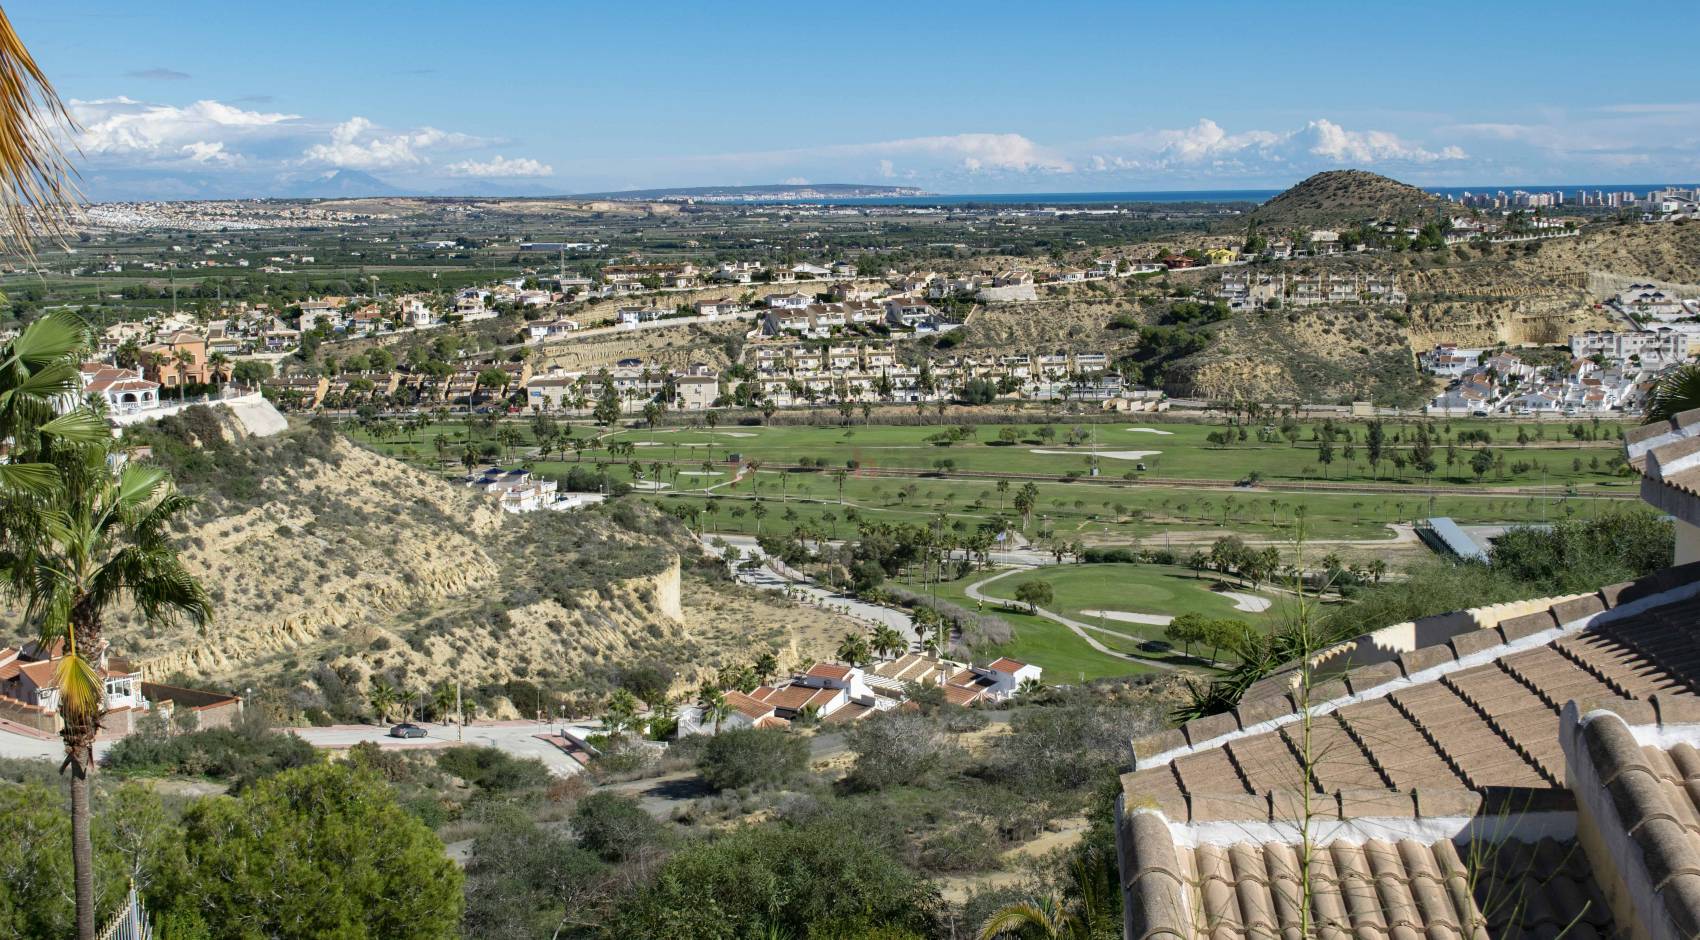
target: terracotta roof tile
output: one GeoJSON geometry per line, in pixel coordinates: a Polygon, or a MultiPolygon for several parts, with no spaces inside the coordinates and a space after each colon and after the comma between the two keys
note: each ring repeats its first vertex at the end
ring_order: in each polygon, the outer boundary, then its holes
{"type": "Polygon", "coordinates": [[[1590,878],[1586,856],[1574,841],[1472,843],[1461,850],[1450,841],[1369,840],[1357,845],[1339,841],[1314,849],[1304,877],[1296,847],[1285,843],[1203,844],[1193,848],[1173,848],[1172,837],[1149,826],[1132,840],[1136,852],[1153,843],[1176,854],[1175,865],[1148,864],[1133,877],[1133,895],[1139,904],[1130,917],[1131,937],[1165,936],[1201,940],[1232,937],[1279,938],[1297,937],[1304,922],[1317,938],[1386,938],[1610,936],[1613,926],[1609,908],[1590,878]],[[1182,912],[1181,924],[1151,916],[1152,909],[1182,912]],[[1184,893],[1172,884],[1176,876],[1186,884],[1184,893]],[[1300,891],[1299,878],[1308,877],[1308,892],[1300,891]]]}
{"type": "Polygon", "coordinates": [[[1624,830],[1639,848],[1639,857],[1654,890],[1681,935],[1693,936],[1700,932],[1700,756],[1691,744],[1678,742],[1669,752],[1654,746],[1642,746],[1622,719],[1614,715],[1595,715],[1585,722],[1581,740],[1624,830]]]}
{"type": "MultiPolygon", "coordinates": [[[[1700,603],[1696,597],[1591,624],[1538,647],[1502,653],[1497,659],[1354,701],[1338,697],[1304,723],[1282,712],[1281,684],[1268,683],[1234,713],[1192,721],[1179,730],[1135,742],[1141,769],[1122,778],[1127,806],[1157,806],[1180,826],[1297,818],[1305,793],[1313,808],[1351,818],[1397,815],[1449,817],[1574,810],[1559,740],[1560,710],[1570,701],[1619,708],[1644,723],[1700,721],[1700,645],[1693,641],[1700,603]],[[1180,754],[1159,766],[1148,763],[1156,753],[1180,754]],[[1275,731],[1242,732],[1272,718],[1275,731]]],[[[1575,921],[1566,937],[1611,936],[1610,916],[1574,843],[1477,845],[1374,843],[1329,845],[1311,872],[1316,937],[1469,936],[1468,924],[1486,919],[1488,937],[1553,936],[1575,921]],[[1491,903],[1483,886],[1519,896],[1514,904],[1491,903]]],[[[1296,907],[1283,903],[1282,875],[1273,869],[1292,846],[1251,844],[1177,850],[1178,867],[1188,886],[1188,921],[1173,937],[1291,936],[1296,907]]],[[[1353,670],[1340,690],[1359,694],[1455,657],[1495,652],[1498,635],[1516,640],[1632,599],[1649,597],[1650,585],[1676,586],[1665,573],[1636,583],[1500,624],[1502,629],[1454,634],[1446,644],[1388,663],[1353,670]]],[[[1683,854],[1660,870],[1669,885],[1700,884],[1700,803],[1652,811],[1654,783],[1699,787],[1700,749],[1674,749],[1655,758],[1633,749],[1650,769],[1617,786],[1637,811],[1637,830],[1672,852],[1679,831],[1696,841],[1692,872],[1683,854]]],[[[1132,892],[1130,911],[1156,902],[1132,892]]]]}

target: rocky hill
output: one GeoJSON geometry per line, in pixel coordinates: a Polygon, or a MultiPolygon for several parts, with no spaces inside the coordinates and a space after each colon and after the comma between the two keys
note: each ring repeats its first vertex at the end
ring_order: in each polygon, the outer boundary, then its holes
{"type": "Polygon", "coordinates": [[[356,446],[327,427],[302,426],[266,441],[243,438],[233,424],[202,408],[131,433],[200,500],[185,536],[185,559],[214,596],[215,620],[203,635],[184,628],[148,629],[128,615],[118,622],[114,640],[154,675],[266,690],[267,703],[286,717],[353,717],[365,710],[365,692],[376,678],[422,693],[456,679],[492,714],[508,713],[516,683],[597,699],[622,669],[651,664],[671,676],[680,691],[721,667],[743,664],[761,650],[773,649],[786,664],[825,654],[851,624],[838,617],[747,592],[728,583],[675,521],[639,503],[622,502],[571,513],[502,514],[489,496],[461,488],[356,446]]]}
{"type": "Polygon", "coordinates": [[[1358,170],[1335,170],[1315,174],[1278,195],[1249,214],[1248,219],[1259,227],[1280,228],[1341,225],[1375,219],[1404,219],[1414,221],[1431,217],[1446,209],[1446,201],[1413,186],[1370,172],[1358,170]]]}

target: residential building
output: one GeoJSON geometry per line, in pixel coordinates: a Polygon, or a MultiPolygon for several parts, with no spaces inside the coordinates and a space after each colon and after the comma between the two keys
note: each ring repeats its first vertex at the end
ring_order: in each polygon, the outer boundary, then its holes
{"type": "Polygon", "coordinates": [[[84,394],[97,397],[104,401],[109,413],[126,414],[155,407],[159,404],[159,383],[144,378],[142,368],[126,369],[101,363],[86,363],[81,367],[80,376],[84,394]]]}
{"type": "Polygon", "coordinates": [[[167,388],[210,384],[214,376],[203,336],[189,331],[179,331],[162,336],[155,343],[142,347],[142,362],[147,379],[167,388]]]}
{"type": "Polygon", "coordinates": [[[1687,333],[1668,327],[1662,327],[1652,330],[1626,331],[1588,331],[1571,335],[1569,342],[1572,355],[1579,358],[1586,358],[1598,355],[1611,362],[1622,362],[1631,358],[1662,363],[1681,362],[1689,357],[1689,337],[1687,333]]]}

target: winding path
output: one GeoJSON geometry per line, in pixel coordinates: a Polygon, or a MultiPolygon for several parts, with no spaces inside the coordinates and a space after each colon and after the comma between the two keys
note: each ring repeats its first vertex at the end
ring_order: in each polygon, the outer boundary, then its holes
{"type": "MultiPolygon", "coordinates": [[[[1101,653],[1118,659],[1131,661],[1163,670],[1174,671],[1180,667],[1167,662],[1141,657],[1109,648],[1090,635],[1086,631],[1094,631],[1136,642],[1143,642],[1142,638],[1075,620],[1042,607],[1035,607],[1036,614],[1064,625],[1093,649],[1101,653]]],[[[968,585],[964,589],[967,596],[975,601],[989,602],[1001,605],[1009,603],[1006,599],[987,595],[979,589],[992,582],[1029,569],[1022,567],[1014,567],[968,585]]]]}

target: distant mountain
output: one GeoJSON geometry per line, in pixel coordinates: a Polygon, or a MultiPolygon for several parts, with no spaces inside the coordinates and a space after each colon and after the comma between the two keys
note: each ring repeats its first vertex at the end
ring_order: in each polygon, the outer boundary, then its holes
{"type": "Polygon", "coordinates": [[[363,171],[348,169],[338,169],[325,176],[300,183],[288,195],[299,198],[348,198],[403,195],[403,191],[363,171]]]}
{"type": "Polygon", "coordinates": [[[435,191],[431,195],[448,198],[457,197],[502,197],[533,198],[550,196],[558,192],[551,187],[532,183],[501,182],[480,179],[469,179],[435,191]]]}
{"type": "Polygon", "coordinates": [[[1315,174],[1273,198],[1252,212],[1249,217],[1255,223],[1268,226],[1333,225],[1380,219],[1419,221],[1433,216],[1447,208],[1446,200],[1418,188],[1375,173],[1358,170],[1337,170],[1315,174]]]}
{"type": "Polygon", "coordinates": [[[912,187],[866,184],[823,183],[819,184],[777,184],[742,186],[681,187],[575,194],[580,198],[592,198],[618,200],[645,200],[690,199],[709,201],[738,201],[745,200],[858,198],[923,195],[925,191],[912,187]]]}

